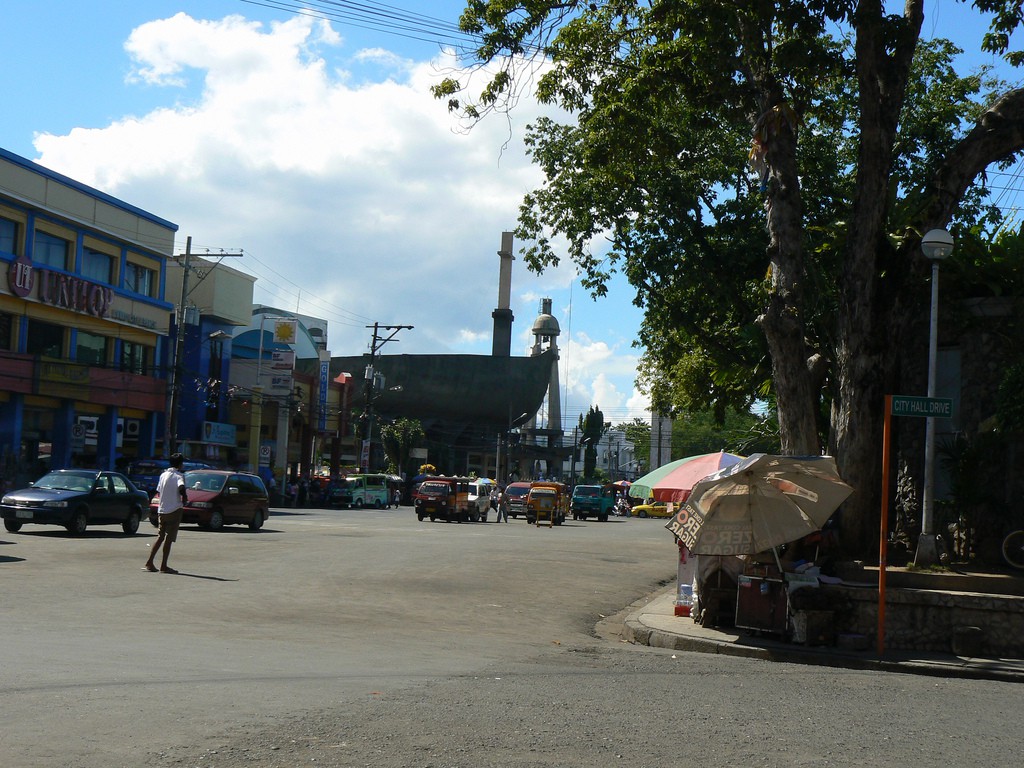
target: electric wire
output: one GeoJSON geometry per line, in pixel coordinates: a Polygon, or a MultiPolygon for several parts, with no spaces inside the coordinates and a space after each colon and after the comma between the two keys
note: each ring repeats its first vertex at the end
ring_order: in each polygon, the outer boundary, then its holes
{"type": "Polygon", "coordinates": [[[346,26],[370,30],[417,41],[448,45],[463,46],[478,43],[479,39],[462,31],[455,23],[381,3],[373,4],[350,2],[331,2],[327,0],[307,0],[303,2],[288,2],[284,0],[239,0],[244,3],[279,10],[298,15],[340,22],[346,26]]]}

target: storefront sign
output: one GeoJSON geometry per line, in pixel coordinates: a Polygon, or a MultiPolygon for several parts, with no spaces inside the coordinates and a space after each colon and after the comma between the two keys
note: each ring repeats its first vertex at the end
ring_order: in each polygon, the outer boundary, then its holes
{"type": "Polygon", "coordinates": [[[235,425],[208,421],[203,421],[203,430],[204,442],[214,444],[232,447],[236,447],[236,429],[235,425]]]}
{"type": "Polygon", "coordinates": [[[271,370],[276,371],[285,371],[290,374],[294,370],[295,356],[294,350],[272,350],[271,370]]]}
{"type": "Polygon", "coordinates": [[[289,344],[295,343],[297,338],[297,319],[291,319],[277,318],[274,324],[274,332],[273,339],[274,343],[289,344]]]}
{"type": "Polygon", "coordinates": [[[280,376],[276,374],[270,378],[270,390],[267,394],[279,395],[291,393],[293,380],[291,375],[280,376]]]}
{"type": "Polygon", "coordinates": [[[39,290],[39,298],[41,302],[62,308],[86,313],[98,317],[105,317],[113,300],[113,289],[75,276],[57,273],[42,269],[39,290]]]}
{"type": "Polygon", "coordinates": [[[116,309],[111,312],[112,319],[125,322],[136,326],[152,330],[157,329],[157,322],[153,319],[137,315],[123,310],[116,309]]]}
{"type": "Polygon", "coordinates": [[[84,386],[88,385],[90,379],[88,367],[81,364],[44,360],[39,363],[39,377],[41,381],[84,386]]]}
{"type": "Polygon", "coordinates": [[[8,266],[8,284],[12,292],[21,298],[28,298],[38,283],[37,297],[40,302],[61,308],[84,313],[103,318],[107,316],[114,298],[113,288],[75,276],[37,268],[25,256],[20,256],[8,266]]]}
{"type": "Polygon", "coordinates": [[[27,298],[31,292],[34,282],[33,265],[25,256],[21,255],[16,258],[11,264],[8,269],[8,282],[11,292],[20,298],[27,298]]]}
{"type": "Polygon", "coordinates": [[[90,374],[89,367],[81,364],[42,359],[36,368],[37,374],[36,393],[40,395],[87,401],[91,399],[90,374]]]}
{"type": "Polygon", "coordinates": [[[329,353],[321,353],[318,398],[319,407],[318,412],[318,429],[322,431],[326,430],[329,377],[330,358],[329,353]]]}

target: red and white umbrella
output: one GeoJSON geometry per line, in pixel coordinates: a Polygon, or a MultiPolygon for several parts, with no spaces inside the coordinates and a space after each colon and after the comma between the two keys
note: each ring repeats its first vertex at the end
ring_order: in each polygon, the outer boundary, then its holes
{"type": "Polygon", "coordinates": [[[680,503],[686,500],[695,484],[707,476],[741,461],[743,457],[722,451],[720,452],[691,456],[668,463],[650,472],[633,482],[629,490],[629,495],[635,498],[646,499],[653,497],[657,501],[680,503]]]}

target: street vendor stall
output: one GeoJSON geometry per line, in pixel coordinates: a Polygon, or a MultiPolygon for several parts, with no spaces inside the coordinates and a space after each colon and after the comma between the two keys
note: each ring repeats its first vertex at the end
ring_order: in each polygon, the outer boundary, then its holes
{"type": "MultiPolygon", "coordinates": [[[[704,625],[723,623],[723,583],[735,582],[734,625],[761,631],[785,633],[788,628],[788,594],[795,579],[786,574],[777,549],[784,544],[797,542],[818,531],[853,489],[839,478],[832,457],[794,457],[757,454],[698,481],[684,504],[667,526],[689,552],[699,556],[693,589],[698,596],[694,619],[704,625]]],[[[794,545],[790,552],[796,553],[799,545],[794,545]]],[[[797,568],[790,562],[791,573],[797,568]]]]}
{"type": "Polygon", "coordinates": [[[695,559],[694,578],[692,587],[693,601],[691,612],[694,621],[704,627],[731,626],[734,622],[735,607],[737,602],[737,585],[746,564],[741,558],[733,556],[707,555],[698,555],[695,559]]]}

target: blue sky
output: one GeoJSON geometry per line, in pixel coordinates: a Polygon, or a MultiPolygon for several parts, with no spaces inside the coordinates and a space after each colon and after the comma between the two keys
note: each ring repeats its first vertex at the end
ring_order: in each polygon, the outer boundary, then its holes
{"type": "MultiPolygon", "coordinates": [[[[197,253],[245,250],[229,264],[257,276],[255,300],[328,319],[331,352],[345,356],[366,351],[372,323],[412,325],[386,353],[490,353],[501,231],[513,228],[522,196],[542,179],[525,157],[521,142],[525,127],[542,109],[526,100],[512,115],[511,125],[494,118],[463,134],[428,90],[452,63],[435,43],[364,28],[351,21],[324,22],[242,0],[6,0],[0,13],[4,28],[5,110],[0,146],[179,224],[180,248],[189,235],[197,253]]],[[[551,297],[560,328],[564,423],[570,431],[577,414],[596,403],[615,424],[645,414],[646,398],[633,389],[638,350],[631,346],[641,319],[628,284],[617,280],[607,298],[591,301],[568,265],[536,277],[517,260],[513,267],[514,354],[526,354],[541,297],[551,297]]],[[[946,36],[976,50],[984,27],[975,11],[951,0],[927,3],[926,35],[946,36]]],[[[454,25],[464,0],[391,0],[388,6],[454,25]]]]}
{"type": "MultiPolygon", "coordinates": [[[[509,126],[495,119],[466,135],[427,90],[447,65],[437,44],[335,21],[330,24],[240,0],[93,2],[6,2],[0,16],[11,34],[5,57],[7,82],[16,84],[0,134],[1,146],[180,224],[180,248],[189,235],[197,252],[244,249],[246,256],[228,263],[258,277],[255,300],[328,319],[331,352],[344,355],[366,351],[372,323],[412,325],[386,353],[490,353],[501,231],[514,228],[519,201],[541,179],[521,151],[523,128],[539,111],[528,106],[513,117],[512,140],[505,148],[509,126]]],[[[567,267],[538,278],[516,260],[513,270],[514,354],[527,354],[541,297],[551,297],[559,321],[564,420],[571,429],[576,414],[597,403],[614,422],[645,415],[646,399],[632,389],[638,351],[631,346],[641,319],[627,284],[618,285],[608,299],[592,302],[567,267]]],[[[462,0],[425,3],[397,0],[391,5],[454,24],[463,6],[462,0]]]]}

